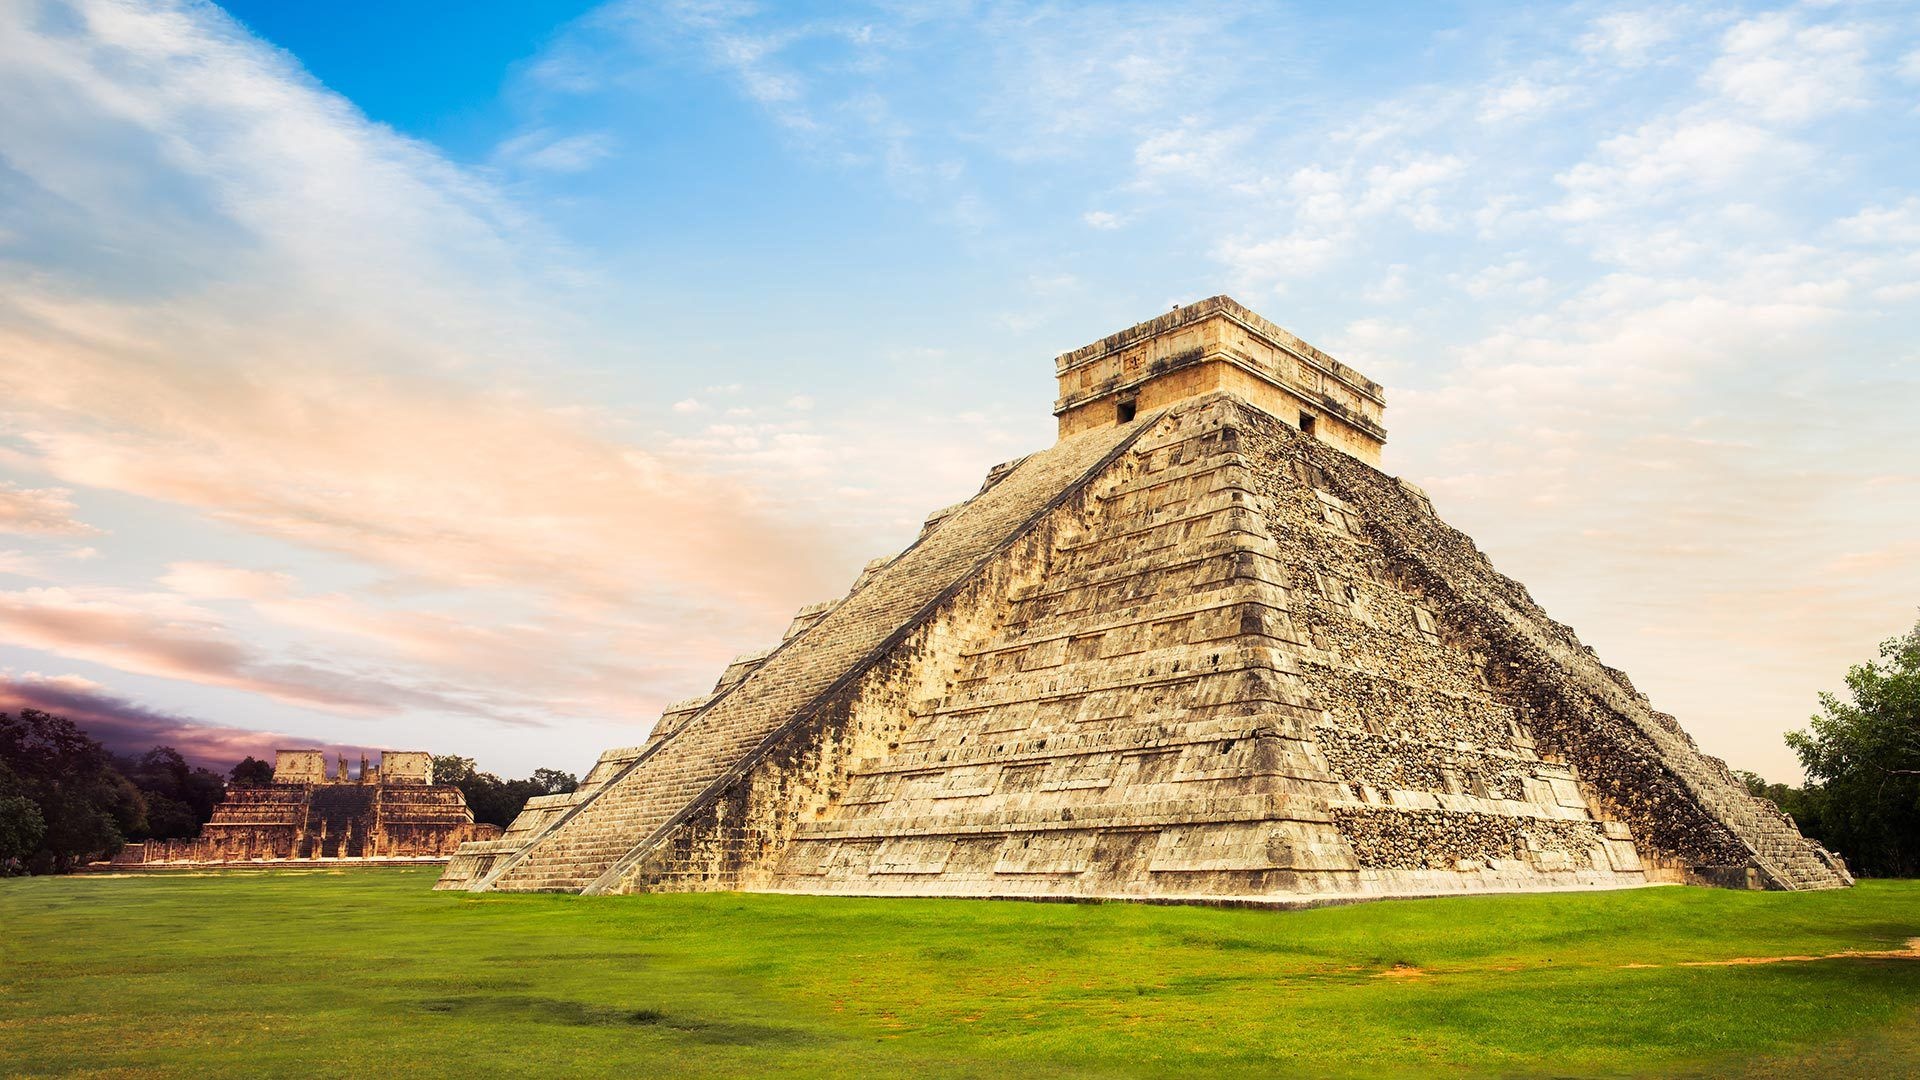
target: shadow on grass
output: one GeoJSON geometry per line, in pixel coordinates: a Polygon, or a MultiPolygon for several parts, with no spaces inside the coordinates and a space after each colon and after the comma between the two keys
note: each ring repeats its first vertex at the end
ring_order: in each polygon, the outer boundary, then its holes
{"type": "Polygon", "coordinates": [[[792,1028],[742,1022],[714,1021],[671,1014],[656,1008],[598,1004],[558,998],[490,993],[423,999],[414,1004],[422,1012],[505,1024],[540,1023],[593,1028],[643,1028],[681,1036],[702,1044],[759,1047],[797,1047],[817,1045],[828,1041],[813,1033],[792,1028]]]}

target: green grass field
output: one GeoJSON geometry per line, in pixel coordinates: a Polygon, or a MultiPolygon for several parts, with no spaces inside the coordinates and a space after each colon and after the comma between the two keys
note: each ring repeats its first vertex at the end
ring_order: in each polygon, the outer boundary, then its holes
{"type": "Polygon", "coordinates": [[[1920,1070],[1920,958],[1855,956],[1733,965],[1702,962],[1904,949],[1920,932],[1920,882],[1868,882],[1846,893],[1778,894],[1686,889],[1402,901],[1294,912],[1139,906],[701,895],[594,898],[433,894],[430,870],[53,878],[0,881],[0,1070],[11,1075],[490,1075],[562,1072],[637,1076],[872,1073],[953,1076],[1207,1074],[1410,1075],[1901,1075],[1920,1070]]]}

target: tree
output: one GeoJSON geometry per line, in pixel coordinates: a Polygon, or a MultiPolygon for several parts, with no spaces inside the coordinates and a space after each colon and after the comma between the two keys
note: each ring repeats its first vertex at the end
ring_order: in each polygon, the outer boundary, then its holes
{"type": "Polygon", "coordinates": [[[1821,694],[1821,714],[1812,717],[1810,729],[1786,735],[1810,779],[1806,794],[1815,812],[1823,841],[1846,856],[1857,873],[1874,876],[1920,876],[1920,625],[1880,646],[1880,659],[1851,667],[1846,679],[1850,701],[1831,694],[1821,694]]]}
{"type": "Polygon", "coordinates": [[[579,781],[576,775],[552,769],[540,768],[535,770],[532,775],[532,782],[541,789],[542,794],[559,794],[570,793],[578,788],[579,781]]]}
{"type": "Polygon", "coordinates": [[[508,780],[491,773],[477,771],[473,759],[454,755],[433,757],[434,783],[450,783],[460,788],[476,822],[489,823],[505,827],[520,813],[528,799],[532,797],[570,792],[578,787],[578,779],[573,774],[551,769],[535,769],[531,778],[508,780]]]}
{"type": "Polygon", "coordinates": [[[0,876],[10,875],[24,868],[29,858],[39,849],[46,834],[45,823],[37,804],[23,795],[0,795],[0,876]]]}
{"type": "Polygon", "coordinates": [[[212,816],[214,807],[225,800],[225,783],[219,775],[207,769],[192,767],[177,750],[159,745],[138,758],[117,759],[119,770],[141,791],[147,807],[147,825],[143,831],[129,835],[129,839],[169,839],[194,837],[212,816]]]}
{"type": "Polygon", "coordinates": [[[271,763],[256,759],[249,755],[229,771],[229,780],[234,787],[257,787],[272,784],[275,769],[271,763]]]}
{"type": "Polygon", "coordinates": [[[528,798],[546,793],[532,780],[504,780],[495,774],[475,772],[468,775],[459,785],[477,822],[484,822],[506,827],[521,810],[528,798]]]}
{"type": "Polygon", "coordinates": [[[147,827],[145,802],[139,790],[115,769],[109,752],[68,720],[34,709],[21,709],[16,716],[0,712],[0,759],[15,779],[21,794],[36,805],[45,829],[38,846],[25,860],[29,869],[64,871],[85,860],[112,855],[123,845],[127,836],[142,832],[147,827]]]}
{"type": "Polygon", "coordinates": [[[6,876],[24,869],[26,862],[40,847],[46,832],[45,822],[38,805],[26,794],[20,780],[4,763],[0,763],[0,876],[6,876]]]}

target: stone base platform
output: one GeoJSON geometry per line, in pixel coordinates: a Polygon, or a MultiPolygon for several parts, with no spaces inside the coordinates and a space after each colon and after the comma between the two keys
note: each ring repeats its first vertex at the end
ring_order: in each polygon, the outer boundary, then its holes
{"type": "Polygon", "coordinates": [[[321,870],[442,867],[448,863],[450,856],[429,857],[334,859],[211,861],[117,864],[109,862],[92,863],[80,868],[77,872],[113,874],[223,870],[252,871],[321,870]]]}

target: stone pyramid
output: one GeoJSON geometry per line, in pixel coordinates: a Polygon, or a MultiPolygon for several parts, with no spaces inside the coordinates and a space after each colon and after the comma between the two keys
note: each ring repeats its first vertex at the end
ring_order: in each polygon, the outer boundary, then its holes
{"type": "Polygon", "coordinates": [[[1060,439],[1053,447],[993,469],[973,499],[933,514],[905,552],[870,564],[843,599],[804,609],[776,648],[735,661],[709,695],[671,707],[645,745],[606,753],[577,793],[534,800],[501,840],[463,845],[441,888],[599,892],[725,889],[849,894],[1168,899],[1271,903],[1494,890],[1618,887],[1666,881],[1794,890],[1848,885],[1846,868],[1745,788],[1483,556],[1468,537],[1442,523],[1419,488],[1380,472],[1381,387],[1224,296],[1170,313],[1058,358],[1060,439]]]}

